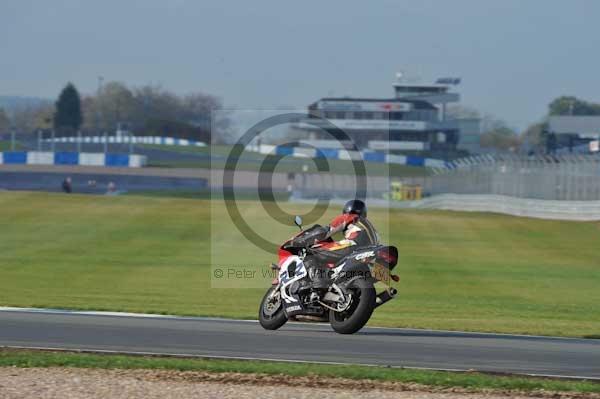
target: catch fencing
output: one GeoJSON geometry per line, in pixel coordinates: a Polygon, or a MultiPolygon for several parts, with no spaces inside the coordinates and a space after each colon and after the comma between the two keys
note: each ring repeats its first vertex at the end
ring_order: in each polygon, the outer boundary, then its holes
{"type": "MultiPolygon", "coordinates": [[[[486,195],[497,195],[517,198],[564,201],[591,201],[600,200],[600,156],[574,154],[554,156],[530,156],[526,157],[491,155],[472,157],[449,162],[446,167],[429,168],[426,176],[417,177],[387,176],[367,176],[367,198],[376,199],[386,198],[390,191],[393,182],[422,187],[423,198],[445,194],[486,195]]],[[[292,184],[296,197],[303,198],[326,197],[331,198],[346,198],[356,193],[356,178],[351,175],[332,175],[328,173],[314,174],[297,173],[293,178],[292,184]]]]}
{"type": "Polygon", "coordinates": [[[600,155],[574,155],[520,157],[514,156],[488,156],[474,157],[455,161],[446,168],[434,169],[434,175],[423,180],[424,184],[423,191],[429,195],[446,194],[484,194],[501,195],[519,198],[568,201],[583,201],[600,200],[600,155]]]}

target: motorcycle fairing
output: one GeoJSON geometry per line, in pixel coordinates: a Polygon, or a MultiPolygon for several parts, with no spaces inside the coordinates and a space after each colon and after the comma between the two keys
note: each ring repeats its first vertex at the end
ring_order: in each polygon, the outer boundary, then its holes
{"type": "Polygon", "coordinates": [[[307,270],[301,258],[295,255],[291,255],[280,265],[279,277],[281,297],[284,301],[284,306],[286,314],[290,316],[304,312],[304,308],[298,295],[290,293],[291,285],[307,276],[307,270]]]}

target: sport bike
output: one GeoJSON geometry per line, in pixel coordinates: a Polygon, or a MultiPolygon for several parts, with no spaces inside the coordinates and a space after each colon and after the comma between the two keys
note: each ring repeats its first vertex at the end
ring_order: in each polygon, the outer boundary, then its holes
{"type": "Polygon", "coordinates": [[[259,320],[262,327],[268,330],[277,330],[289,320],[304,321],[328,321],[336,332],[343,334],[351,334],[357,332],[367,323],[375,309],[395,297],[398,291],[391,286],[391,280],[398,282],[399,277],[390,273],[397,264],[398,252],[396,247],[377,244],[355,248],[351,252],[340,255],[334,251],[323,250],[323,244],[334,241],[330,238],[322,240],[324,228],[317,224],[305,230],[302,227],[302,219],[297,215],[294,222],[300,229],[299,233],[282,244],[279,249],[279,262],[270,266],[276,271],[277,276],[261,302],[259,312],[259,320]],[[376,282],[385,288],[377,295],[375,288],[376,282]]]}

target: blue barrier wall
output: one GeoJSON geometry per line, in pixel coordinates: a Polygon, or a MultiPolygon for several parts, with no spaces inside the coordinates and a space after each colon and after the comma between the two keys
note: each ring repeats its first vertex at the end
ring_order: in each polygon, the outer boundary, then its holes
{"type": "MultiPolygon", "coordinates": [[[[445,167],[444,161],[416,156],[396,156],[395,160],[393,156],[388,157],[385,152],[377,151],[361,151],[361,156],[364,161],[375,162],[399,164],[423,167],[445,167]]],[[[306,157],[307,156],[312,157],[308,152],[309,148],[303,147],[275,146],[275,153],[279,155],[289,155],[306,157]]],[[[315,148],[315,158],[340,159],[340,150],[331,148],[315,148]]],[[[255,150],[265,154],[273,150],[265,151],[259,149],[255,150]]]]}
{"type": "Polygon", "coordinates": [[[54,164],[57,165],[79,165],[79,153],[75,152],[55,152],[54,155],[54,164]]]}
{"type": "Polygon", "coordinates": [[[106,154],[105,162],[105,166],[118,167],[125,167],[129,166],[129,156],[126,154],[106,154]]]}
{"type": "Polygon", "coordinates": [[[26,164],[27,162],[27,152],[4,152],[3,155],[3,163],[6,164],[26,164]]]}
{"type": "Polygon", "coordinates": [[[406,165],[415,166],[425,166],[425,158],[418,157],[412,156],[407,156],[406,159],[406,165]]]}
{"type": "Polygon", "coordinates": [[[381,152],[363,152],[363,158],[365,161],[380,162],[385,162],[385,153],[381,152]]]}
{"type": "Polygon", "coordinates": [[[317,148],[316,151],[316,157],[321,158],[323,158],[338,159],[339,155],[339,151],[336,149],[331,149],[317,148]]]}
{"type": "Polygon", "coordinates": [[[33,151],[29,152],[21,151],[9,151],[7,152],[0,152],[0,164],[21,164],[44,165],[76,165],[99,166],[130,167],[140,167],[145,166],[146,161],[146,157],[142,155],[90,153],[66,152],[39,152],[33,151]]]}
{"type": "Polygon", "coordinates": [[[289,155],[293,155],[294,151],[294,147],[282,146],[277,146],[276,149],[276,154],[279,155],[285,156],[289,155]]]}

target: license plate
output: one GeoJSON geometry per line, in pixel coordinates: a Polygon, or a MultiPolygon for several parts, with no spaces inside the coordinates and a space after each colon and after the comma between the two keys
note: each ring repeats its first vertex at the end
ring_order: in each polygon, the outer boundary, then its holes
{"type": "Polygon", "coordinates": [[[380,264],[375,263],[371,268],[371,271],[372,277],[379,281],[381,281],[389,284],[391,278],[390,276],[390,272],[388,268],[380,264]]]}

